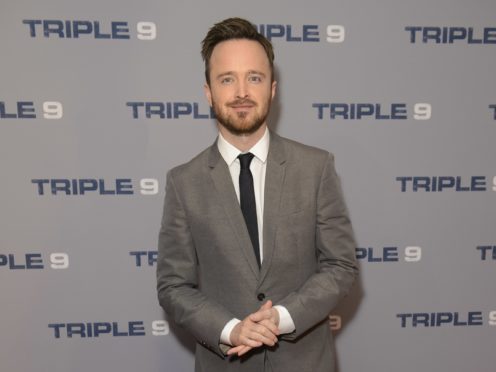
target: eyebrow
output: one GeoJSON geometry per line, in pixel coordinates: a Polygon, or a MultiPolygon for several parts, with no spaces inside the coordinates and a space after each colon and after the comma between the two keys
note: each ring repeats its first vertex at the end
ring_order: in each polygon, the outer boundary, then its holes
{"type": "Polygon", "coordinates": [[[266,74],[260,71],[252,70],[251,70],[247,72],[249,73],[247,74],[254,74],[261,75],[263,77],[267,76],[265,75],[266,74]]]}
{"type": "Polygon", "coordinates": [[[217,79],[219,79],[226,76],[233,75],[234,75],[234,72],[232,71],[227,71],[229,72],[225,72],[217,75],[216,78],[217,79]]]}
{"type": "MultiPolygon", "coordinates": [[[[226,76],[236,75],[237,74],[233,71],[227,71],[216,76],[216,79],[218,79],[222,78],[226,76]]],[[[249,70],[248,73],[248,75],[256,74],[261,76],[265,78],[266,76],[266,74],[260,71],[254,70],[249,70]]]]}

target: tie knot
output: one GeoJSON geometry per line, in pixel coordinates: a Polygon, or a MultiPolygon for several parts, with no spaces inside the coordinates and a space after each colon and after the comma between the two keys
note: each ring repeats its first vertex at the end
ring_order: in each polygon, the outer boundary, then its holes
{"type": "Polygon", "coordinates": [[[241,169],[249,169],[250,164],[254,156],[254,154],[250,153],[247,153],[243,154],[237,155],[240,162],[241,169]]]}

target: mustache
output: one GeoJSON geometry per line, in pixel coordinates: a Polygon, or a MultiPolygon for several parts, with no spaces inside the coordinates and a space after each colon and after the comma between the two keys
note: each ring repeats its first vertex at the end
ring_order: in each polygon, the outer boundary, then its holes
{"type": "Polygon", "coordinates": [[[256,103],[256,102],[250,99],[238,99],[227,103],[227,107],[240,106],[248,104],[254,106],[258,105],[256,103]]]}

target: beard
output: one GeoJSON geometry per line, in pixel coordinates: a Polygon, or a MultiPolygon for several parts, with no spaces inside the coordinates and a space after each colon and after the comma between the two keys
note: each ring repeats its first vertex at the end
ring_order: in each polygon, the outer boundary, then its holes
{"type": "Polygon", "coordinates": [[[270,98],[261,106],[259,111],[256,110],[259,106],[256,102],[249,99],[239,99],[226,103],[225,106],[230,107],[246,104],[252,105],[251,110],[255,111],[251,119],[248,112],[235,112],[231,114],[226,111],[212,99],[212,105],[218,123],[234,135],[249,135],[254,133],[265,123],[270,110],[271,99],[270,98]]]}

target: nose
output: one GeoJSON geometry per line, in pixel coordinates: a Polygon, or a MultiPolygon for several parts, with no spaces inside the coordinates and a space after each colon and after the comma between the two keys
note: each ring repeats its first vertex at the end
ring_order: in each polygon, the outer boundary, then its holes
{"type": "Polygon", "coordinates": [[[236,95],[237,98],[247,98],[248,96],[248,94],[247,85],[245,81],[241,80],[242,81],[238,81],[236,95]]]}

